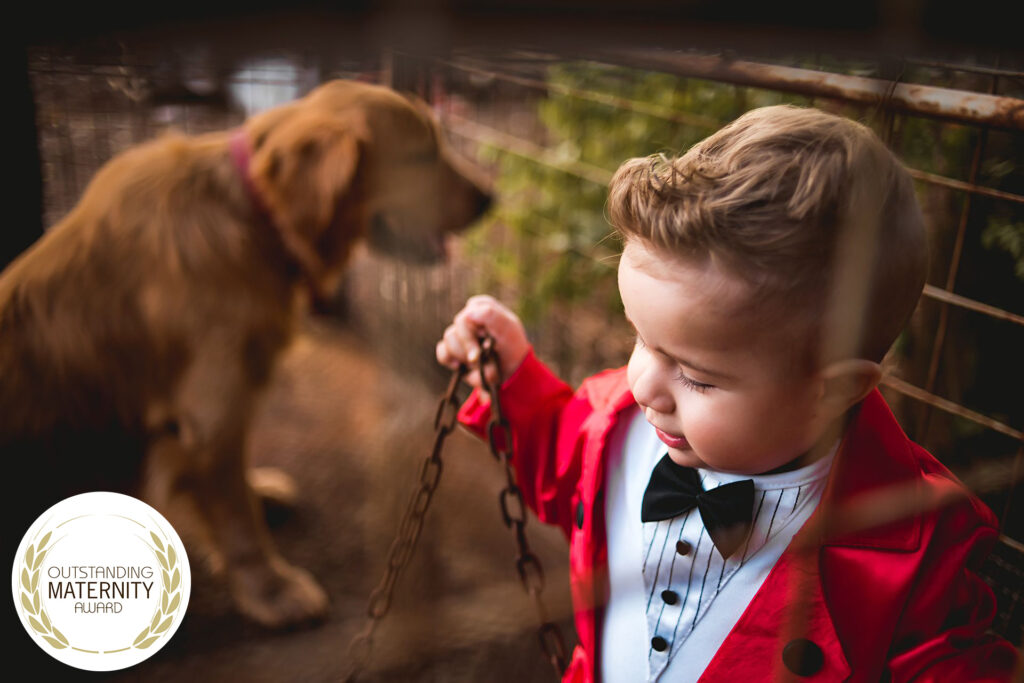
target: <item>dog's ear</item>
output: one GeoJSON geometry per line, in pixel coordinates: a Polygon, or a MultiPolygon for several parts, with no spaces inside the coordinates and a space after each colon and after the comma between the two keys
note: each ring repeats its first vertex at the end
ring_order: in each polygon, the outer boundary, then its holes
{"type": "Polygon", "coordinates": [[[281,230],[311,246],[331,223],[342,199],[351,191],[360,163],[359,129],[355,124],[326,112],[299,110],[274,126],[255,142],[250,171],[251,177],[273,218],[281,230]]]}
{"type": "Polygon", "coordinates": [[[400,94],[416,109],[423,115],[429,118],[433,118],[433,109],[429,102],[416,93],[409,91],[400,91],[400,94]]]}

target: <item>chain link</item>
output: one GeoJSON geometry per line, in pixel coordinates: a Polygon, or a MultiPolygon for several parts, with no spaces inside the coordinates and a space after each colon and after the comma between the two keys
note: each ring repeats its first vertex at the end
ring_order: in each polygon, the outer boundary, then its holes
{"type": "Polygon", "coordinates": [[[507,485],[500,493],[499,500],[502,517],[506,526],[514,530],[517,549],[516,570],[524,589],[532,599],[540,625],[537,632],[539,644],[544,655],[559,679],[565,671],[567,661],[565,640],[558,625],[549,620],[541,595],[545,582],[543,568],[539,559],[530,549],[525,535],[526,515],[521,490],[517,485],[511,461],[512,453],[511,431],[499,399],[499,389],[502,384],[500,365],[493,339],[489,336],[484,338],[481,348],[480,367],[481,387],[488,396],[491,408],[491,416],[487,427],[489,444],[493,456],[503,465],[506,476],[507,485]],[[516,507],[509,511],[509,500],[514,501],[516,507]],[[488,367],[492,370],[493,381],[488,376],[488,367]]]}
{"type": "MultiPolygon", "coordinates": [[[[479,363],[482,388],[489,398],[492,413],[487,428],[488,441],[492,455],[503,465],[507,484],[498,497],[504,525],[514,530],[518,552],[515,562],[516,570],[524,589],[532,598],[539,621],[538,641],[546,659],[560,679],[566,667],[566,646],[560,627],[549,620],[541,598],[544,585],[544,572],[539,559],[530,549],[525,536],[526,510],[511,463],[512,449],[511,429],[500,404],[498,390],[502,383],[500,366],[492,337],[483,338],[479,363]],[[496,381],[488,380],[488,367],[496,381]]],[[[385,573],[369,598],[366,626],[351,640],[348,651],[349,670],[344,680],[353,683],[365,669],[371,657],[374,634],[379,623],[389,612],[397,580],[414,553],[427,511],[442,474],[441,452],[446,438],[455,429],[459,404],[454,395],[468,369],[461,365],[453,373],[449,384],[438,405],[434,420],[435,436],[431,452],[422,466],[419,485],[410,499],[389,552],[385,573]]]]}
{"type": "Polygon", "coordinates": [[[413,555],[422,530],[425,517],[441,478],[443,468],[441,454],[445,439],[455,428],[459,404],[456,394],[459,384],[468,369],[461,365],[453,373],[448,386],[438,405],[434,420],[435,435],[430,455],[424,461],[420,473],[419,485],[411,496],[399,525],[397,534],[389,550],[386,569],[382,578],[371,594],[367,609],[367,622],[363,629],[353,637],[348,649],[349,669],[344,680],[348,682],[355,681],[365,669],[371,657],[374,634],[379,623],[389,612],[398,578],[413,555]]]}

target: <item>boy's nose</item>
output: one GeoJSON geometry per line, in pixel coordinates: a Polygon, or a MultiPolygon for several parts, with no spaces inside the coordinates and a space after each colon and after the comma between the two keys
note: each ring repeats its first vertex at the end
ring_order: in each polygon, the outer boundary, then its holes
{"type": "Polygon", "coordinates": [[[665,415],[674,413],[674,401],[657,369],[648,367],[639,372],[632,387],[632,391],[637,402],[643,407],[665,415]]]}

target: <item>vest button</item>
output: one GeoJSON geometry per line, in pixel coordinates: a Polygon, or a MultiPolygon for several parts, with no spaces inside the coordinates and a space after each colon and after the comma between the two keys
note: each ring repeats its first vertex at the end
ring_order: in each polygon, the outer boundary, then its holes
{"type": "Polygon", "coordinates": [[[659,636],[655,636],[651,641],[651,645],[654,650],[658,652],[662,652],[666,650],[668,646],[667,641],[663,638],[659,636]]]}
{"type": "Polygon", "coordinates": [[[824,664],[824,654],[818,645],[807,639],[795,639],[785,646],[782,653],[782,658],[785,665],[792,673],[804,677],[812,676],[820,671],[824,664]]]}
{"type": "Polygon", "coordinates": [[[692,550],[692,546],[687,542],[682,540],[678,540],[676,544],[676,552],[680,555],[685,556],[689,554],[692,550]]]}
{"type": "Polygon", "coordinates": [[[661,592],[661,596],[664,602],[669,605],[673,605],[677,603],[679,599],[679,595],[675,591],[669,590],[665,590],[661,592]]]}
{"type": "Polygon", "coordinates": [[[576,525],[578,529],[582,529],[584,522],[584,506],[582,501],[578,501],[576,508],[576,525]]]}

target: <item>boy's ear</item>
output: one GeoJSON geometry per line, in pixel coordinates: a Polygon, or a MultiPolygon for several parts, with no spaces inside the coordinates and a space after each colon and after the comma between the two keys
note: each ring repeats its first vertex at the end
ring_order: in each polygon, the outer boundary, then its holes
{"type": "Polygon", "coordinates": [[[829,364],[819,374],[822,384],[820,401],[824,412],[831,418],[837,417],[868,395],[880,382],[882,375],[881,366],[877,363],[862,359],[848,359],[829,364]]]}

